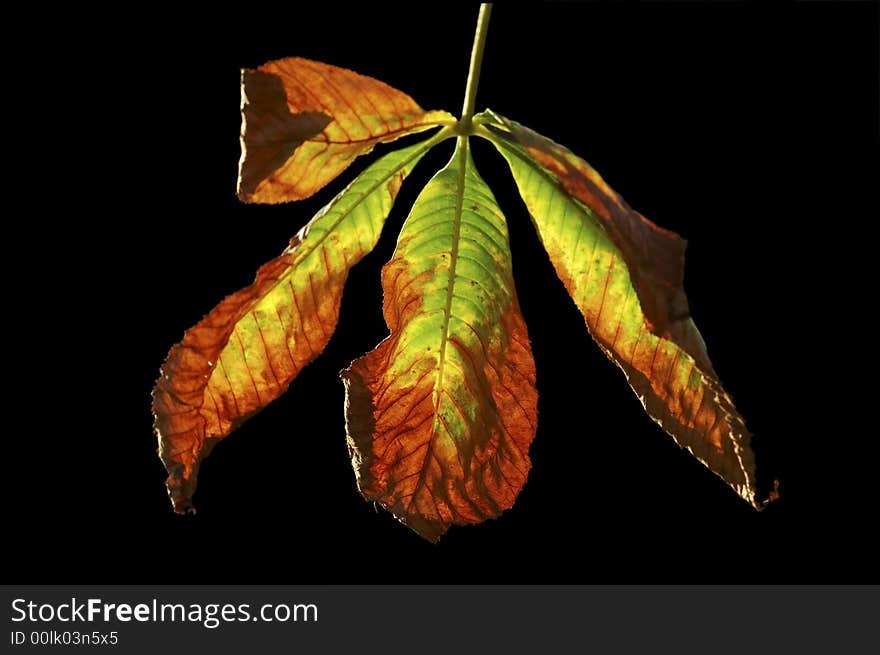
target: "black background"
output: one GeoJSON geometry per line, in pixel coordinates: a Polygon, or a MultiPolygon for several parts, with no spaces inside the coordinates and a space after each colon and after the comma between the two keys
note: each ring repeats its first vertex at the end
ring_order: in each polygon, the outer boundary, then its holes
{"type": "Polygon", "coordinates": [[[68,100],[79,105],[63,169],[73,188],[36,197],[41,208],[60,200],[64,209],[35,222],[50,245],[32,268],[52,281],[37,298],[51,328],[30,333],[45,355],[25,355],[29,393],[15,413],[30,419],[9,438],[16,449],[7,464],[9,576],[20,582],[283,583],[530,582],[878,582],[869,525],[877,520],[873,479],[857,472],[877,429],[867,422],[871,407],[841,363],[867,364],[876,323],[867,312],[858,257],[843,256],[876,219],[878,9],[875,3],[766,5],[733,3],[557,4],[494,7],[478,101],[562,143],[589,161],[636,210],[689,239],[686,291],[715,367],[755,436],[761,485],[780,478],[782,500],[757,514],[647,418],[618,369],[601,355],[543,253],[503,160],[479,142],[474,157],[509,220],[518,291],[538,369],[540,426],[531,450],[533,470],[513,510],[483,525],[452,528],[437,546],[428,543],[359,497],[346,453],[339,370],[384,339],[379,272],[392,253],[396,234],[422,184],[452,153],[448,142],[426,157],[404,186],[376,250],[354,269],[345,290],[339,326],[324,355],[302,372],[287,393],[218,446],[202,467],[195,516],[175,516],[167,499],[150,416],[150,390],[169,347],[224,296],[250,283],[258,266],[282,251],[290,236],[376,155],[360,162],[307,202],[282,206],[245,206],[234,197],[239,149],[239,69],[284,56],[300,55],[372,75],[412,95],[423,107],[460,110],[477,6],[366,5],[360,8],[290,4],[285,11],[261,5],[200,13],[156,12],[104,17],[104,29],[72,30],[51,71],[69,71],[68,100]]]}

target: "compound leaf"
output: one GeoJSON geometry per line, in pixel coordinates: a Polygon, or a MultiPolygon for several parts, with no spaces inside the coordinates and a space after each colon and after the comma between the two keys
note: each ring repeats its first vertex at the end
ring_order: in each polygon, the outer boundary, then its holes
{"type": "Polygon", "coordinates": [[[199,464],[216,443],[250,416],[283,393],[302,367],[314,359],[326,346],[336,326],[343,287],[350,268],[375,246],[386,217],[404,179],[423,155],[444,135],[438,134],[436,138],[387,154],[369,167],[298,232],[282,255],[259,268],[254,284],[227,297],[193,328],[169,351],[153,393],[153,409],[160,456],[168,471],[167,487],[176,512],[191,511],[199,464]]]}
{"type": "Polygon", "coordinates": [[[475,119],[484,128],[477,132],[491,141],[506,160],[541,239],[562,282],[585,318],[589,332],[607,356],[621,368],[649,415],[675,439],[755,507],[760,507],[755,491],[754,458],[745,424],[715,374],[699,332],[690,317],[683,287],[684,241],[674,233],[661,229],[630,208],[587,163],[564,147],[508,119],[488,111],[475,119]]]}
{"type": "Polygon", "coordinates": [[[368,152],[378,143],[392,141],[403,136],[454,122],[454,118],[445,111],[425,111],[407,95],[378,80],[324,63],[294,57],[269,62],[254,70],[243,69],[241,77],[242,103],[241,159],[238,186],[239,197],[247,202],[276,203],[301,199],[311,196],[347,168],[355,158],[368,152]]]}
{"type": "Polygon", "coordinates": [[[477,523],[512,506],[530,468],[528,452],[537,425],[534,363],[514,287],[506,222],[491,192],[476,171],[466,138],[460,138],[453,159],[423,189],[402,229],[393,258],[383,269],[384,315],[392,334],[375,349],[341,373],[346,386],[346,425],[350,452],[359,488],[367,499],[378,501],[404,523],[430,541],[436,540],[452,524],[477,523]]]}
{"type": "Polygon", "coordinates": [[[514,285],[506,219],[474,165],[468,140],[473,134],[490,140],[506,160],[551,262],[602,351],[620,367],[651,418],[752,505],[759,508],[750,435],[712,367],[699,332],[691,319],[683,286],[685,241],[632,210],[584,160],[538,133],[490,111],[471,116],[489,13],[485,6],[480,14],[461,122],[444,111],[425,111],[405,94],[377,80],[341,68],[300,58],[286,58],[241,73],[242,119],[238,196],[246,202],[277,203],[305,198],[317,192],[377,144],[441,126],[430,140],[385,155],[364,171],[297,234],[282,255],[261,267],[252,285],[226,298],[171,348],[152,394],[160,456],[168,472],[167,487],[176,512],[191,511],[199,464],[218,441],[285,391],[301,369],[323,351],[336,326],[344,284],[351,267],[373,248],[403,180],[432,145],[455,135],[458,142],[451,161],[423,188],[403,227],[393,257],[383,269],[384,316],[391,334],[373,350],[340,373],[345,386],[345,416],[348,447],[360,491],[427,540],[436,541],[453,524],[479,523],[512,507],[530,471],[529,449],[538,424],[534,361],[514,285]]]}

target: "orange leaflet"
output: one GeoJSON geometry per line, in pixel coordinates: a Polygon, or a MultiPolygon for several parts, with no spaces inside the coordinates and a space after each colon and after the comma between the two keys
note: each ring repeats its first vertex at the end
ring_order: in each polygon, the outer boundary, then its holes
{"type": "Polygon", "coordinates": [[[169,473],[167,484],[175,509],[180,512],[191,510],[199,462],[208,454],[216,441],[226,436],[243,421],[282,394],[301,369],[323,350],[335,329],[343,287],[350,268],[375,246],[385,219],[405,177],[435,141],[431,140],[386,155],[368,168],[300,231],[282,255],[260,268],[254,284],[226,298],[171,349],[153,393],[153,408],[160,455],[169,473]]]}
{"type": "Polygon", "coordinates": [[[403,136],[454,122],[452,115],[442,111],[425,111],[407,95],[382,82],[345,69],[300,58],[288,58],[266,63],[255,70],[242,69],[242,150],[238,186],[239,197],[247,202],[276,203],[301,199],[311,196],[346,169],[359,156],[368,153],[377,143],[392,141],[403,136]]]}

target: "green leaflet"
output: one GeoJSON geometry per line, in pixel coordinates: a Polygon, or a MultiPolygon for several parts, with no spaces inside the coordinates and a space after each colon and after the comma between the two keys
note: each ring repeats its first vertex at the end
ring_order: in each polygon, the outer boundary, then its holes
{"type": "Polygon", "coordinates": [[[393,257],[383,270],[384,312],[391,334],[379,347],[343,372],[347,393],[347,429],[352,458],[361,491],[369,499],[379,501],[405,523],[425,537],[435,541],[452,523],[475,523],[511,507],[529,471],[528,449],[535,432],[537,395],[534,384],[534,364],[514,288],[506,222],[492,194],[475,169],[466,137],[460,137],[453,159],[425,186],[403,228],[393,257]]]}

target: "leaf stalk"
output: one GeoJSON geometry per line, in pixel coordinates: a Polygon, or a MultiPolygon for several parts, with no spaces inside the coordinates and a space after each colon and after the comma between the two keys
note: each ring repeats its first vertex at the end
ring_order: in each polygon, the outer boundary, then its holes
{"type": "Polygon", "coordinates": [[[464,135],[471,134],[471,121],[474,113],[476,97],[489,22],[492,9],[492,3],[482,3],[479,10],[466,87],[462,110],[462,114],[459,124],[459,133],[464,135]]]}

